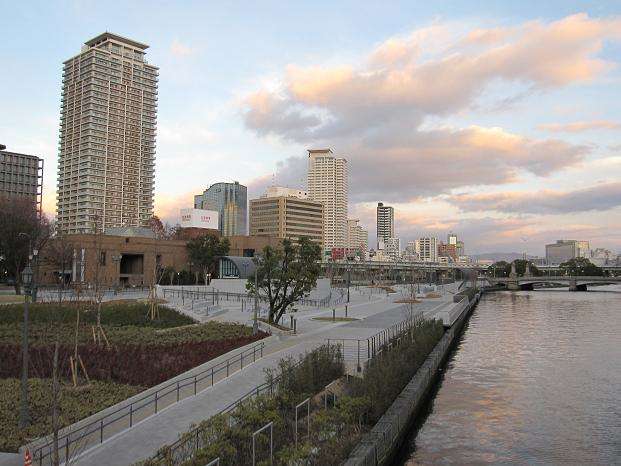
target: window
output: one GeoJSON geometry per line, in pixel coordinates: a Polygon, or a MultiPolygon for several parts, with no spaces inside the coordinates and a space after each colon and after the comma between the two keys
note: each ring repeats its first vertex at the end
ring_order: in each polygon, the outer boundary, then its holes
{"type": "Polygon", "coordinates": [[[99,260],[100,264],[101,265],[105,266],[106,264],[106,251],[101,251],[99,260]]]}

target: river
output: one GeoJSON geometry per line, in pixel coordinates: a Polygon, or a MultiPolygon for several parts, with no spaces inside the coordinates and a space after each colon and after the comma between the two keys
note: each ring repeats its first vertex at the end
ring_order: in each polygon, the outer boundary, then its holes
{"type": "Polygon", "coordinates": [[[395,465],[452,464],[551,464],[602,465],[621,464],[621,287],[603,287],[590,292],[569,292],[565,290],[491,293],[484,295],[471,317],[445,368],[437,386],[405,443],[395,465]]]}

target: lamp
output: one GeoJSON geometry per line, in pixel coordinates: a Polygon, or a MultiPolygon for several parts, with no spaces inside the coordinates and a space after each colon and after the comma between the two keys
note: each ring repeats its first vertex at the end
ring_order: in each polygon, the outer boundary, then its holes
{"type": "Polygon", "coordinates": [[[32,284],[33,273],[32,268],[28,265],[23,269],[22,274],[22,282],[26,288],[30,288],[31,282],[32,284]]]}

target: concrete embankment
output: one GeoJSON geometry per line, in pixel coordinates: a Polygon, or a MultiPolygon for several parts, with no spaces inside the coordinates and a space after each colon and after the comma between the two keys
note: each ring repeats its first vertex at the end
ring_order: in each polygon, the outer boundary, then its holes
{"type": "Polygon", "coordinates": [[[452,346],[461,333],[464,325],[480,298],[478,293],[472,300],[466,303],[457,303],[457,307],[461,304],[463,312],[446,332],[411,380],[368,434],[366,434],[350,455],[344,466],[375,466],[389,464],[400,446],[412,423],[416,414],[425,401],[427,396],[435,381],[441,366],[447,357],[452,346]]]}

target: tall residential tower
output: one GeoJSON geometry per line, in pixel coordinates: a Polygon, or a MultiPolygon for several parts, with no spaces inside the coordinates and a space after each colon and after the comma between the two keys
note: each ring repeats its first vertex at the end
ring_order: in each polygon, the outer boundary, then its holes
{"type": "Polygon", "coordinates": [[[379,249],[380,239],[384,243],[390,238],[395,238],[394,229],[394,208],[391,206],[386,206],[380,201],[377,206],[376,217],[377,244],[379,249]]]}
{"type": "Polygon", "coordinates": [[[347,248],[348,184],[348,168],[346,159],[335,157],[331,149],[310,149],[308,153],[308,170],[307,181],[309,198],[322,203],[324,207],[324,249],[329,250],[333,248],[347,248]]]}
{"type": "Polygon", "coordinates": [[[153,212],[154,168],[155,154],[158,68],[145,62],[147,45],[107,32],[86,42],[79,54],[64,62],[61,114],[57,212],[59,228],[66,233],[82,233],[122,226],[142,226],[147,224],[153,212]]]}

